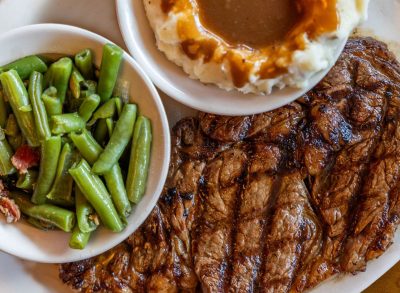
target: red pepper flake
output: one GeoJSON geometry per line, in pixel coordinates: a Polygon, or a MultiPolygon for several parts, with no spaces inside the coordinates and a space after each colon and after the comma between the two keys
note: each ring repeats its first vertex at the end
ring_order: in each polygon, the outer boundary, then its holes
{"type": "Polygon", "coordinates": [[[33,148],[27,145],[23,145],[17,149],[14,155],[11,160],[14,167],[18,170],[20,174],[22,174],[26,173],[29,168],[36,166],[38,166],[40,159],[40,152],[37,148],[33,148]]]}

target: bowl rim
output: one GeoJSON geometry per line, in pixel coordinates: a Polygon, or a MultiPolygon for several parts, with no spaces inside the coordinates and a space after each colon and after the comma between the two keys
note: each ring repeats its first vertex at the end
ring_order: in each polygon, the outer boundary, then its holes
{"type": "MultiPolygon", "coordinates": [[[[163,132],[159,134],[164,138],[163,150],[165,157],[161,165],[160,175],[160,179],[156,185],[154,195],[149,202],[145,209],[141,209],[136,221],[136,227],[128,228],[129,224],[122,233],[117,233],[99,248],[88,251],[82,250],[71,256],[63,258],[53,255],[47,259],[30,254],[29,251],[25,251],[18,250],[18,244],[14,247],[10,246],[5,247],[0,243],[0,250],[8,254],[27,260],[42,263],[61,263],[72,262],[96,256],[114,247],[122,242],[126,239],[139,228],[150,214],[153,209],[156,205],[161,194],[168,174],[171,149],[171,141],[169,124],[163,103],[157,90],[151,80],[137,62],[124,50],[123,58],[123,62],[126,62],[128,66],[132,67],[142,80],[144,85],[148,88],[150,94],[156,106],[156,111],[159,117],[163,132]]],[[[54,23],[44,23],[40,24],[35,24],[19,27],[6,32],[0,35],[0,42],[17,34],[24,34],[34,32],[64,32],[90,39],[100,44],[110,43],[114,43],[106,38],[88,30],[76,26],[54,23]]]]}
{"type": "MultiPolygon", "coordinates": [[[[334,52],[332,61],[327,68],[316,73],[310,77],[309,85],[304,88],[296,88],[286,87],[282,90],[274,89],[280,95],[243,94],[236,90],[227,91],[219,88],[215,85],[202,83],[198,80],[193,80],[183,70],[180,66],[176,65],[171,61],[161,52],[169,63],[181,69],[186,78],[206,86],[205,90],[212,89],[216,93],[224,93],[227,95],[240,95],[240,103],[242,103],[242,98],[245,103],[237,106],[232,106],[235,102],[234,100],[221,102],[217,100],[211,101],[205,101],[199,97],[193,98],[198,94],[185,91],[184,87],[178,82],[174,83],[165,79],[163,75],[164,70],[151,64],[157,63],[153,53],[147,51],[141,44],[147,43],[143,38],[137,35],[130,26],[130,21],[136,19],[134,13],[134,5],[132,0],[115,0],[119,26],[126,45],[133,58],[139,63],[157,87],[166,94],[180,103],[197,110],[213,114],[234,116],[251,115],[273,110],[288,104],[299,98],[313,88],[332,68],[342,52],[349,37],[339,39],[334,52]]],[[[150,26],[148,22],[142,25],[150,26]]],[[[154,41],[154,46],[158,49],[154,41]]],[[[137,1],[142,2],[142,0],[137,1]]]]}

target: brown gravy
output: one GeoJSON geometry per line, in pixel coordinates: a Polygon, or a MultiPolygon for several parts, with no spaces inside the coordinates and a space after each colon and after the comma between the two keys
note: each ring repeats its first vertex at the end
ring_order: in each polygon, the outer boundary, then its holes
{"type": "Polygon", "coordinates": [[[204,28],[221,38],[230,45],[246,45],[251,48],[261,48],[275,43],[284,39],[300,18],[300,14],[295,0],[222,0],[218,1],[214,0],[195,0],[197,4],[199,13],[199,18],[204,28]]]}

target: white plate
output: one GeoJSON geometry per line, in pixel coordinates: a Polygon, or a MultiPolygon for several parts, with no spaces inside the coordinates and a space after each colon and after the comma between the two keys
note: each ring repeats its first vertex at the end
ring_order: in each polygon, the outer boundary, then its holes
{"type": "MultiPolygon", "coordinates": [[[[309,79],[309,85],[305,88],[300,89],[292,88],[287,88],[280,90],[275,89],[269,96],[250,94],[244,94],[236,90],[228,91],[221,89],[214,85],[207,85],[203,84],[197,80],[190,79],[184,71],[166,58],[164,54],[158,50],[155,43],[154,34],[149,25],[145,12],[143,4],[143,0],[116,0],[119,24],[127,47],[132,55],[138,62],[158,87],[169,96],[190,107],[206,112],[223,115],[250,115],[272,110],[289,103],[295,100],[316,85],[327,73],[330,69],[330,67],[315,74],[309,79]]],[[[337,41],[334,57],[335,61],[338,58],[345,44],[346,40],[342,39],[337,41]]]]}
{"type": "MultiPolygon", "coordinates": [[[[122,36],[119,31],[112,0],[67,0],[1,0],[0,5],[0,33],[15,27],[32,23],[45,22],[59,22],[81,26],[103,35],[117,43],[123,46],[122,36]],[[72,8],[77,8],[79,12],[71,12],[72,8]]],[[[16,292],[49,293],[58,292],[63,293],[72,292],[57,279],[58,274],[56,266],[38,264],[19,260],[13,257],[0,253],[0,292],[16,292]]],[[[336,293],[340,292],[357,293],[368,287],[400,260],[400,233],[398,232],[395,242],[384,255],[368,264],[367,271],[354,276],[347,276],[328,281],[312,291],[314,293],[336,293]]],[[[372,0],[371,7],[372,12],[366,27],[385,39],[400,42],[400,0],[372,0]]],[[[194,111],[164,96],[164,102],[171,125],[185,115],[191,115],[194,111]]]]}

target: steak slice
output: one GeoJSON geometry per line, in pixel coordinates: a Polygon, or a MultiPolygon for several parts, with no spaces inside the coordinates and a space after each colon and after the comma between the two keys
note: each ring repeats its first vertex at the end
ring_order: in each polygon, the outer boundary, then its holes
{"type": "Polygon", "coordinates": [[[264,242],[266,233],[265,228],[267,222],[266,220],[269,210],[269,204],[271,200],[273,188],[274,177],[266,174],[261,174],[256,176],[249,176],[247,185],[241,196],[241,205],[238,217],[240,220],[237,224],[237,233],[235,237],[235,245],[233,257],[233,263],[232,276],[228,288],[230,292],[253,292],[255,287],[255,282],[258,276],[258,271],[262,261],[264,242]]]}
{"type": "Polygon", "coordinates": [[[390,246],[400,219],[400,65],[384,44],[370,38],[350,39],[341,57],[326,77],[312,90],[295,102],[270,112],[242,117],[228,117],[202,113],[198,117],[184,118],[173,128],[171,165],[163,193],[157,205],[145,223],[122,244],[102,255],[85,261],[62,265],[60,271],[62,280],[77,289],[94,292],[302,292],[317,285],[325,279],[341,272],[355,273],[365,268],[367,261],[382,254],[390,246]]]}
{"type": "Polygon", "coordinates": [[[365,259],[370,260],[376,258],[383,254],[386,250],[393,242],[393,237],[398,225],[400,224],[400,187],[398,184],[391,192],[389,199],[390,203],[389,206],[388,216],[388,220],[380,232],[372,245],[370,246],[365,259]]]}
{"type": "Polygon", "coordinates": [[[237,198],[241,190],[241,185],[239,181],[246,167],[246,155],[242,149],[238,148],[234,148],[223,153],[212,162],[209,165],[206,171],[204,193],[205,201],[202,214],[202,220],[198,227],[198,236],[193,245],[195,270],[201,282],[203,291],[206,292],[223,292],[226,279],[226,270],[232,249],[232,238],[234,215],[237,198]]]}
{"type": "Polygon", "coordinates": [[[319,231],[315,231],[318,224],[309,225],[316,219],[309,203],[308,192],[305,186],[300,173],[295,173],[281,178],[281,185],[277,197],[275,208],[266,242],[266,251],[262,269],[263,273],[259,281],[258,287],[260,292],[288,292],[290,288],[297,269],[299,265],[302,251],[304,246],[308,246],[315,240],[307,235],[317,235],[319,231]],[[306,241],[311,241],[309,245],[306,241]]]}
{"type": "Polygon", "coordinates": [[[255,288],[259,269],[263,256],[263,249],[266,236],[266,231],[267,221],[273,205],[274,199],[274,183],[276,180],[275,174],[279,167],[282,155],[279,148],[275,145],[267,143],[258,143],[253,151],[243,189],[239,200],[240,204],[239,212],[237,215],[237,223],[236,234],[234,237],[234,244],[232,272],[231,279],[226,290],[230,292],[253,292],[255,288]]]}
{"type": "Polygon", "coordinates": [[[367,176],[364,180],[364,186],[360,196],[360,201],[357,207],[357,211],[355,216],[353,232],[347,241],[345,250],[341,262],[343,270],[350,272],[365,269],[368,249],[373,243],[377,235],[388,220],[389,202],[389,197],[390,193],[397,185],[400,178],[400,125],[396,119],[395,122],[390,120],[381,139],[386,143],[383,143],[378,147],[375,155],[376,159],[370,165],[367,176]]]}
{"type": "Polygon", "coordinates": [[[303,119],[305,114],[300,104],[296,103],[292,103],[270,112],[250,116],[234,117],[220,116],[212,114],[202,113],[199,114],[201,129],[207,136],[220,142],[238,142],[250,138],[263,136],[265,140],[272,142],[278,142],[284,140],[296,131],[298,123],[303,119]]]}

